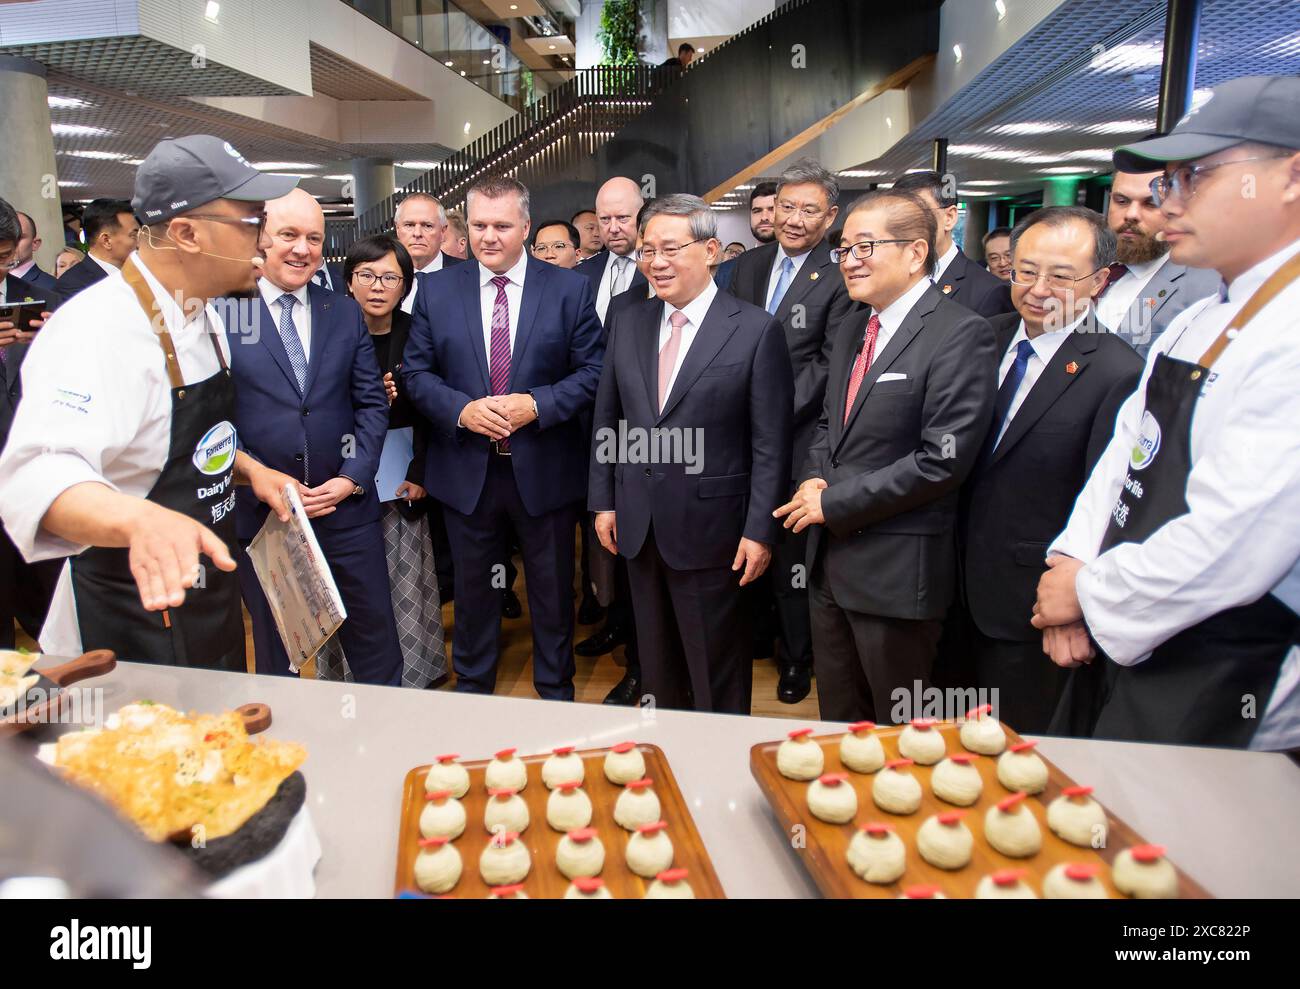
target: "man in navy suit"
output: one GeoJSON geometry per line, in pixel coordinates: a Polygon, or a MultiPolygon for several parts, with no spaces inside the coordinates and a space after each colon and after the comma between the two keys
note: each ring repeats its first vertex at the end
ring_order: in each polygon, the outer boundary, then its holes
{"type": "Polygon", "coordinates": [[[18,242],[13,265],[9,270],[9,275],[22,280],[43,290],[52,292],[56,290],[55,278],[37,266],[34,255],[41,247],[42,241],[38,234],[33,217],[18,210],[17,215],[21,230],[21,236],[18,242]]]}
{"type": "MultiPolygon", "coordinates": [[[[399,686],[402,660],[393,614],[375,480],[388,420],[388,405],[369,334],[356,302],[311,283],[320,264],[324,233],[323,211],[311,196],[299,189],[267,204],[267,233],[271,242],[256,300],[237,304],[238,320],[229,319],[231,362],[236,388],[236,427],[245,450],[255,459],[300,480],[299,490],[314,532],[329,565],[348,615],[336,634],[358,682],[399,686]]],[[[238,569],[244,601],[252,617],[257,673],[288,674],[290,664],[263,593],[246,553],[238,569]]],[[[236,532],[244,549],[261,528],[268,509],[243,488],[237,492],[236,532]]]]}
{"type": "Polygon", "coordinates": [[[454,561],[456,614],[454,652],[459,692],[492,693],[499,656],[500,604],[512,525],[519,538],[525,571],[533,636],[534,687],[543,699],[573,699],[573,599],[575,527],[585,492],[587,441],[583,413],[591,409],[599,377],[603,347],[591,287],[581,275],[530,257],[524,247],[530,229],[528,189],[512,178],[490,176],[475,183],[466,193],[471,247],[477,261],[423,277],[418,289],[402,373],[406,394],[431,424],[426,490],[442,504],[454,561]]]}
{"type": "Polygon", "coordinates": [[[637,231],[637,218],[644,201],[639,187],[631,178],[615,177],[605,182],[596,194],[597,218],[605,248],[583,262],[575,269],[590,280],[598,316],[604,321],[611,298],[635,287],[645,291],[648,282],[636,267],[635,258],[637,231]]]}
{"type": "Polygon", "coordinates": [[[739,588],[756,580],[768,566],[780,529],[772,514],[789,490],[794,394],[793,372],[782,325],[775,317],[716,288],[709,271],[720,252],[714,214],[703,200],[687,194],[656,199],[642,215],[642,253],[658,296],[617,310],[608,327],[607,356],[597,395],[588,499],[602,546],[627,558],[645,688],[659,706],[748,715],[752,690],[752,658],[739,588]]]}

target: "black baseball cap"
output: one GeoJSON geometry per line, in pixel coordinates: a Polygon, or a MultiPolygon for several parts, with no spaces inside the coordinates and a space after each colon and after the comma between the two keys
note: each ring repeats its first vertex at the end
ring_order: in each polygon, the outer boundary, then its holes
{"type": "Polygon", "coordinates": [[[1245,142],[1255,142],[1287,148],[1300,148],[1300,76],[1254,76],[1235,79],[1214,88],[1207,100],[1184,116],[1169,134],[1115,149],[1113,160],[1115,170],[1132,173],[1150,172],[1161,168],[1168,162],[1199,159],[1245,142]]]}
{"type": "Polygon", "coordinates": [[[212,135],[197,134],[159,142],[139,166],[136,175],[132,208],[142,224],[159,223],[215,200],[264,201],[281,197],[297,186],[297,178],[262,173],[251,165],[230,143],[212,135]]]}

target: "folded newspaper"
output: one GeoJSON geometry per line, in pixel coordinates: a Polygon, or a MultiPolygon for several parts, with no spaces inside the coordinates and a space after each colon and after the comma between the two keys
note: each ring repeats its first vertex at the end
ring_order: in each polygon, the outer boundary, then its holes
{"type": "Polygon", "coordinates": [[[347,616],[335,582],[315,535],[296,487],[287,484],[282,491],[290,509],[290,520],[282,523],[274,512],[269,513],[263,526],[248,547],[248,553],[273,615],[292,669],[295,673],[322,648],[347,616]]]}

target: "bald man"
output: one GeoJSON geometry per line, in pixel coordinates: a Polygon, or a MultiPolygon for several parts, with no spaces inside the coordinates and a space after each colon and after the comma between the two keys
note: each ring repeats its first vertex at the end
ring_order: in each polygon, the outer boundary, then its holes
{"type": "MultiPolygon", "coordinates": [[[[371,340],[358,305],[352,299],[321,288],[311,281],[321,262],[325,218],[316,200],[298,188],[286,196],[267,203],[267,249],[256,301],[232,301],[227,321],[235,386],[235,426],[246,450],[253,458],[295,478],[315,534],[329,564],[348,615],[337,635],[356,682],[400,685],[402,660],[393,614],[375,479],[388,422],[388,404],[371,340]]],[[[238,569],[244,602],[252,616],[257,673],[288,675],[291,663],[246,553],[238,569]]],[[[266,507],[240,491],[236,500],[236,531],[244,551],[265,520],[266,507]]]]}
{"type": "Polygon", "coordinates": [[[627,177],[614,177],[601,186],[596,197],[597,219],[605,248],[580,264],[577,269],[590,279],[595,293],[597,312],[603,324],[611,298],[635,286],[646,292],[647,280],[637,269],[634,258],[637,236],[637,218],[644,201],[639,186],[627,177]]]}

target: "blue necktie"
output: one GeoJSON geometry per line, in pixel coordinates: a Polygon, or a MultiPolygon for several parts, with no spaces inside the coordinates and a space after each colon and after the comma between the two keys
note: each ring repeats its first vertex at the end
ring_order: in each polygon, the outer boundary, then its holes
{"type": "Polygon", "coordinates": [[[1027,340],[1022,340],[1017,346],[1016,356],[997,394],[992,426],[985,451],[985,456],[991,454],[995,448],[1008,419],[1008,414],[1015,396],[1024,378],[1029,358],[1035,353],[1032,344],[1027,340]]]}
{"type": "Polygon", "coordinates": [[[767,305],[766,310],[769,314],[775,314],[793,278],[794,266],[792,258],[786,257],[782,261],[779,278],[767,305]]]}
{"type": "Polygon", "coordinates": [[[304,390],[307,368],[307,360],[293,318],[293,307],[297,300],[295,296],[285,293],[277,301],[281,308],[279,324],[279,333],[295,375],[300,391],[304,390]]]}

